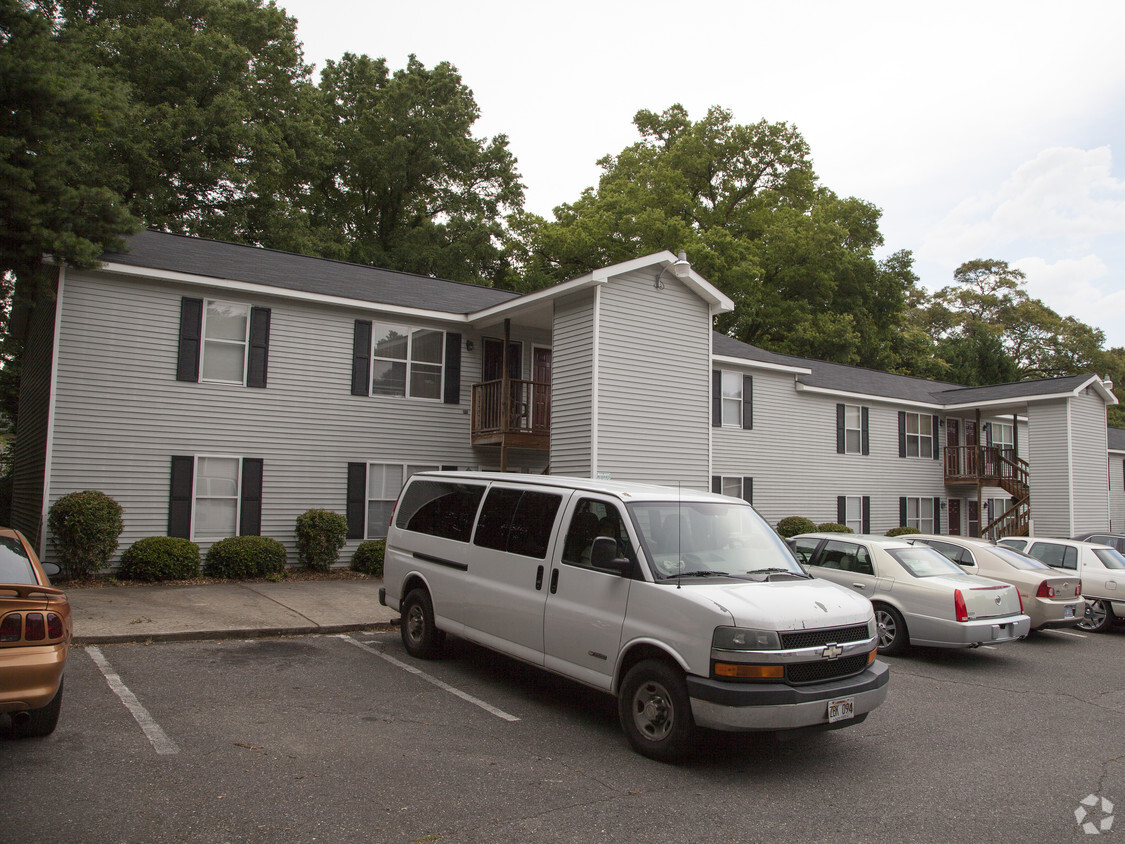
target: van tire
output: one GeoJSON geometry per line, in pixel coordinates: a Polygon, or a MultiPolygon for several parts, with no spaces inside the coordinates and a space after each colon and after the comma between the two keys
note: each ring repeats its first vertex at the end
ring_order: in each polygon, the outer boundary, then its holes
{"type": "Polygon", "coordinates": [[[409,591],[401,605],[400,633],[406,650],[412,656],[424,659],[436,659],[442,654],[445,637],[445,633],[436,627],[435,618],[431,597],[426,589],[419,587],[409,591]]]}
{"type": "Polygon", "coordinates": [[[650,659],[639,662],[628,671],[622,683],[618,699],[619,717],[629,743],[636,752],[660,762],[670,763],[682,760],[694,746],[695,726],[683,671],[663,660],[650,659]]]}

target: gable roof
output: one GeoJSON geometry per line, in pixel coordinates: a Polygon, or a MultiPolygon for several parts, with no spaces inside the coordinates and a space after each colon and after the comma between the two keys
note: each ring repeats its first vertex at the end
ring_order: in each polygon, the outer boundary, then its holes
{"type": "Polygon", "coordinates": [[[317,296],[334,297],[369,303],[463,315],[518,298],[519,294],[494,288],[303,255],[182,235],[146,230],[126,238],[129,251],[104,253],[102,259],[111,271],[131,267],[197,277],[200,282],[215,279],[253,284],[317,296]]]}
{"type": "Polygon", "coordinates": [[[1108,450],[1118,452],[1125,452],[1125,429],[1110,427],[1108,429],[1108,450]]]}

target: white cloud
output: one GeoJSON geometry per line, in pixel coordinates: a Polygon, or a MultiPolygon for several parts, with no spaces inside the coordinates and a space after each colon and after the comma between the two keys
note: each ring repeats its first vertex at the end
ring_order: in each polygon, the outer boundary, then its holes
{"type": "Polygon", "coordinates": [[[1125,346],[1125,332],[1121,328],[1125,323],[1125,290],[1111,288],[1110,270],[1097,255],[1087,255],[1077,259],[1066,259],[1051,263],[1037,257],[1020,258],[1010,264],[1027,274],[1027,293],[1033,298],[1040,299],[1062,316],[1072,316],[1089,325],[1100,327],[1106,334],[1106,346],[1111,347],[1125,346]]]}

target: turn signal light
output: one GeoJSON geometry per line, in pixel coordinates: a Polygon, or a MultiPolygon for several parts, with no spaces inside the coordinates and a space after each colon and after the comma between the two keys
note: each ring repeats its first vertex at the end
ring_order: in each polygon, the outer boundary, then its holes
{"type": "Polygon", "coordinates": [[[19,613],[12,613],[5,616],[0,623],[0,642],[17,642],[21,639],[22,623],[22,615],[19,613]]]}
{"type": "Polygon", "coordinates": [[[784,665],[758,665],[721,663],[715,662],[714,671],[717,676],[735,679],[784,679],[784,665]]]}
{"type": "Polygon", "coordinates": [[[878,649],[876,648],[870,652],[868,656],[867,663],[869,665],[874,662],[876,658],[878,653],[878,649]]]}
{"type": "Polygon", "coordinates": [[[63,623],[61,617],[57,614],[53,612],[47,612],[47,634],[50,639],[59,639],[63,637],[63,623]]]}
{"type": "Polygon", "coordinates": [[[959,622],[968,622],[968,617],[967,606],[963,595],[960,589],[957,589],[954,596],[956,620],[959,622]]]}
{"type": "Polygon", "coordinates": [[[1038,598],[1055,598],[1056,595],[1054,587],[1049,585],[1047,581],[1042,581],[1036,593],[1038,598]]]}

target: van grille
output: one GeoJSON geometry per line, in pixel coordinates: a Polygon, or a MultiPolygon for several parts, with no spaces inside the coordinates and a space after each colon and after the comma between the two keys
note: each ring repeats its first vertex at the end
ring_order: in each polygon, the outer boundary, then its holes
{"type": "Polygon", "coordinates": [[[868,663],[868,654],[860,654],[855,656],[830,661],[826,660],[791,664],[786,666],[786,682],[795,685],[813,683],[850,676],[856,674],[865,669],[868,663]]]}
{"type": "Polygon", "coordinates": [[[862,641],[871,638],[867,624],[839,628],[795,631],[781,633],[781,643],[783,649],[793,649],[818,647],[833,643],[840,644],[857,641],[862,641]]]}

